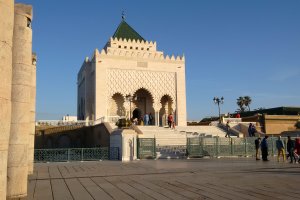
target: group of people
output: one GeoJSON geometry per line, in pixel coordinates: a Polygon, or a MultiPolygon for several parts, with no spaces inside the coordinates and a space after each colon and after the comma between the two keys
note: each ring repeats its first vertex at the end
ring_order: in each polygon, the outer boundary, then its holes
{"type": "MultiPolygon", "coordinates": [[[[281,157],[282,157],[284,163],[288,156],[289,158],[290,156],[290,163],[298,163],[300,160],[300,138],[296,138],[295,141],[290,138],[292,137],[288,136],[288,138],[286,148],[284,143],[280,136],[279,135],[276,141],[276,146],[278,154],[277,159],[278,163],[279,162],[281,157]],[[287,150],[287,157],[285,154],[287,150]]],[[[259,148],[261,148],[261,156],[263,161],[269,161],[268,158],[268,149],[269,151],[268,138],[267,134],[263,139],[262,142],[260,137],[259,137],[255,140],[256,154],[256,160],[260,160],[259,155],[259,148]]]]}
{"type": "Polygon", "coordinates": [[[250,137],[255,137],[255,134],[257,131],[254,124],[250,123],[248,129],[249,138],[250,137]]]}
{"type": "MultiPolygon", "coordinates": [[[[132,121],[134,125],[145,125],[145,126],[149,125],[153,125],[153,117],[151,113],[146,113],[143,118],[141,117],[140,119],[136,118],[133,118],[132,121]]],[[[175,122],[172,114],[169,114],[167,118],[168,127],[174,129],[175,129],[175,122]]]]}
{"type": "Polygon", "coordinates": [[[132,120],[134,125],[138,125],[139,124],[147,126],[148,125],[153,125],[153,117],[151,113],[148,114],[147,112],[142,119],[142,116],[140,119],[136,118],[133,118],[132,120]]]}

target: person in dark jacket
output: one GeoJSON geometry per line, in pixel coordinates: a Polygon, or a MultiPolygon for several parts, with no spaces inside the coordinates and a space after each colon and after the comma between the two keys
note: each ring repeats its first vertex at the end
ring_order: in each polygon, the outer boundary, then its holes
{"type": "Polygon", "coordinates": [[[259,136],[255,141],[256,155],[256,160],[260,160],[259,157],[259,150],[261,143],[260,145],[261,141],[261,139],[259,136]]]}
{"type": "Polygon", "coordinates": [[[268,140],[267,142],[268,136],[266,135],[262,141],[261,144],[262,159],[264,161],[269,161],[267,157],[268,157],[268,140]]]}
{"type": "Polygon", "coordinates": [[[149,125],[153,125],[153,117],[150,111],[149,116],[149,125]]]}
{"type": "Polygon", "coordinates": [[[252,137],[252,123],[250,123],[248,127],[248,133],[249,137],[252,137]]]}
{"type": "Polygon", "coordinates": [[[292,137],[288,136],[287,146],[287,150],[290,158],[290,163],[296,162],[296,159],[294,154],[294,150],[295,142],[290,138],[292,137]]]}
{"type": "Polygon", "coordinates": [[[255,133],[257,132],[254,124],[250,123],[248,129],[249,138],[250,137],[255,137],[255,133]]]}

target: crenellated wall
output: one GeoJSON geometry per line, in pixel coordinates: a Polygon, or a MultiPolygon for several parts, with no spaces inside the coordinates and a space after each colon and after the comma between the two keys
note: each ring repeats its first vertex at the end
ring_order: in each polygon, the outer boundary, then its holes
{"type": "Polygon", "coordinates": [[[180,61],[184,63],[186,57],[182,56],[168,55],[164,55],[162,51],[157,51],[156,48],[156,42],[140,41],[121,39],[122,38],[118,39],[117,38],[113,39],[111,38],[107,45],[106,45],[104,49],[103,48],[99,54],[99,49],[96,49],[93,58],[100,55],[100,57],[111,56],[120,56],[126,59],[131,58],[158,60],[165,62],[180,61]]]}
{"type": "Polygon", "coordinates": [[[140,50],[151,51],[155,51],[157,50],[156,46],[156,42],[148,41],[144,41],[138,40],[132,39],[134,40],[128,39],[128,41],[125,37],[125,39],[119,38],[110,38],[109,42],[107,44],[104,49],[107,49],[107,47],[114,48],[116,48],[130,50],[136,51],[135,50],[139,51],[140,50]]]}

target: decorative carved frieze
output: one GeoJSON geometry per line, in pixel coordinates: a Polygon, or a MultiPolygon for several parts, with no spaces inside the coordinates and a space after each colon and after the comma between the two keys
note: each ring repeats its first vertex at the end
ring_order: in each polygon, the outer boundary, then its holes
{"type": "Polygon", "coordinates": [[[176,85],[175,72],[165,72],[145,71],[139,70],[107,69],[107,96],[108,102],[115,93],[119,93],[125,96],[128,94],[133,94],[139,89],[143,88],[150,92],[155,106],[158,109],[161,99],[165,94],[172,98],[173,104],[176,108],[176,85]]]}

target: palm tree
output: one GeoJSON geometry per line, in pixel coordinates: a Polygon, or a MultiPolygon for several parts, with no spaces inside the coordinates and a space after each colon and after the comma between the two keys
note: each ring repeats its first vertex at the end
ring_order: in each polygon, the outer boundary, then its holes
{"type": "Polygon", "coordinates": [[[244,96],[244,104],[247,108],[248,106],[248,111],[250,111],[250,105],[252,101],[252,100],[250,96],[244,96]]]}
{"type": "Polygon", "coordinates": [[[244,112],[245,110],[245,106],[244,108],[245,102],[245,101],[244,97],[240,96],[237,100],[237,104],[239,107],[241,112],[244,112]]]}

